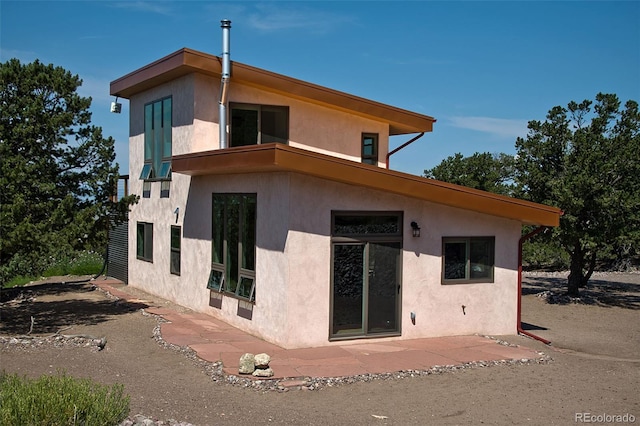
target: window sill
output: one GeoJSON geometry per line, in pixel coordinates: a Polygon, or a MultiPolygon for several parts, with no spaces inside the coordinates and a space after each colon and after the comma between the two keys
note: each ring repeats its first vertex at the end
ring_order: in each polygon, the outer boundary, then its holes
{"type": "Polygon", "coordinates": [[[401,331],[393,331],[395,332],[380,333],[364,335],[353,334],[347,335],[338,335],[330,336],[329,339],[330,342],[339,341],[358,340],[369,339],[376,339],[390,337],[396,337],[401,336],[401,331]]]}
{"type": "Polygon", "coordinates": [[[441,285],[449,285],[468,284],[493,284],[495,280],[450,280],[444,281],[445,280],[441,281],[441,285]]]}

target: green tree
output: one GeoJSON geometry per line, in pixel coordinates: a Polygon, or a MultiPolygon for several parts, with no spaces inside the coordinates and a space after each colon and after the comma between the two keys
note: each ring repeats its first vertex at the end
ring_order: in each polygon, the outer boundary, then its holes
{"type": "MultiPolygon", "coordinates": [[[[515,181],[515,157],[504,153],[493,154],[488,153],[475,153],[468,158],[458,153],[443,160],[438,166],[424,171],[425,177],[509,196],[518,196],[515,181]]],[[[568,264],[565,259],[564,251],[556,241],[550,237],[550,232],[538,236],[523,247],[523,259],[526,264],[537,267],[564,267],[568,264]]],[[[535,228],[526,226],[523,230],[524,235],[535,228]]]]}
{"type": "Polygon", "coordinates": [[[496,154],[486,153],[476,153],[469,157],[463,157],[461,152],[449,157],[433,168],[424,171],[424,176],[430,178],[504,195],[512,195],[514,188],[514,157],[504,153],[496,154]]]}
{"type": "Polygon", "coordinates": [[[568,280],[568,294],[577,296],[580,288],[586,285],[603,253],[614,251],[621,247],[637,246],[640,239],[640,120],[637,101],[627,101],[623,109],[616,95],[599,93],[594,102],[587,100],[580,103],[570,102],[567,107],[556,106],[549,111],[545,122],[529,121],[527,138],[517,138],[516,177],[522,196],[536,202],[557,206],[564,210],[559,228],[553,231],[554,236],[570,256],[570,274],[568,280]]]}
{"type": "Polygon", "coordinates": [[[0,284],[10,275],[39,273],[38,267],[43,264],[42,259],[56,253],[104,247],[110,220],[121,221],[129,205],[136,200],[135,196],[130,196],[113,203],[110,198],[115,195],[119,169],[115,162],[114,139],[103,137],[101,128],[91,125],[90,98],[81,97],[76,92],[83,80],[62,68],[43,64],[37,60],[28,64],[22,64],[16,58],[0,64],[0,103],[2,110],[0,121],[0,226],[0,284]]]}

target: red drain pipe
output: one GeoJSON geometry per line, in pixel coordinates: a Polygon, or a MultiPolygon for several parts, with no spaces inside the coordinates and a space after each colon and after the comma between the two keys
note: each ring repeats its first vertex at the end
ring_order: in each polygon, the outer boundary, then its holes
{"type": "Polygon", "coordinates": [[[518,249],[518,290],[517,313],[517,332],[537,340],[547,345],[548,345],[552,342],[541,337],[528,332],[522,329],[521,322],[521,314],[522,292],[522,247],[524,242],[541,232],[547,227],[541,226],[520,238],[518,249]]]}

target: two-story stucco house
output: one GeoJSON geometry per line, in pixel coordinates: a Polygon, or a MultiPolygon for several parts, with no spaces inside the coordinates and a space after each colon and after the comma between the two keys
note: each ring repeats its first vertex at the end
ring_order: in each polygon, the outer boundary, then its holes
{"type": "Polygon", "coordinates": [[[557,226],[561,210],[390,170],[386,166],[390,136],[432,132],[433,118],[236,62],[184,48],[112,82],[111,94],[130,101],[130,189],[141,197],[129,214],[129,285],[208,314],[285,348],[329,345],[358,338],[405,339],[464,334],[515,334],[517,320],[519,243],[523,224],[557,226]]]}

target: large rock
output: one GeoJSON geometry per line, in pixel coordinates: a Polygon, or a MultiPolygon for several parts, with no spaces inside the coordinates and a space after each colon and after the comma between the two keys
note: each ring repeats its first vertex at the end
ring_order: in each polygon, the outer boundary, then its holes
{"type": "Polygon", "coordinates": [[[269,365],[271,358],[268,354],[264,353],[260,353],[260,354],[255,355],[254,360],[255,367],[258,369],[264,369],[269,367],[269,365]]]}
{"type": "Polygon", "coordinates": [[[245,353],[240,357],[239,366],[239,374],[252,374],[255,369],[255,356],[250,353],[245,353]]]}
{"type": "Polygon", "coordinates": [[[274,374],[273,370],[270,368],[267,368],[263,369],[255,369],[255,370],[252,374],[253,376],[258,377],[272,377],[274,374]]]}

